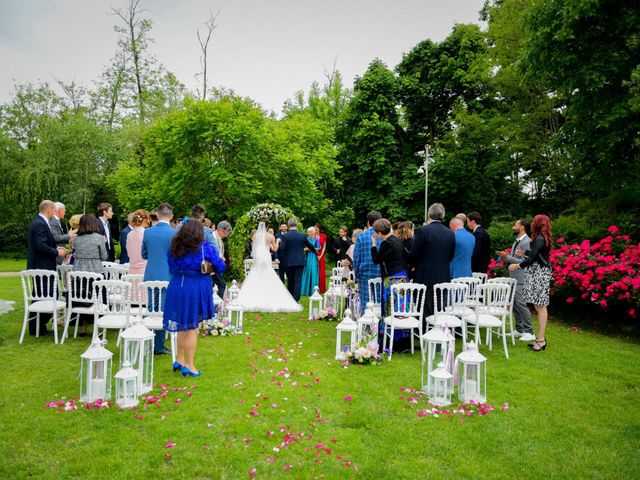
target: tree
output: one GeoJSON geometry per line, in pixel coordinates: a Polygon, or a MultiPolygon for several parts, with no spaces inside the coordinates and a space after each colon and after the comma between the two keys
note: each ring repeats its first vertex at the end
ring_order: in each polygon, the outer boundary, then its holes
{"type": "Polygon", "coordinates": [[[217,26],[215,22],[219,12],[214,16],[210,11],[209,18],[205,24],[207,32],[201,36],[199,28],[197,31],[197,36],[201,51],[200,61],[202,80],[202,100],[206,100],[207,96],[208,79],[207,75],[208,59],[208,46],[213,32],[217,26]]]}

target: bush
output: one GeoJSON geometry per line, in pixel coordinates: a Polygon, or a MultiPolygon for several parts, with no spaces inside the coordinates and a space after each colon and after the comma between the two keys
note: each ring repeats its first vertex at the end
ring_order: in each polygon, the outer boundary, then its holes
{"type": "Polygon", "coordinates": [[[512,228],[515,220],[510,221],[493,221],[487,231],[491,239],[492,257],[493,255],[493,251],[506,249],[511,247],[515,239],[512,228]]]}
{"type": "Polygon", "coordinates": [[[10,221],[1,225],[0,226],[0,252],[8,252],[17,256],[22,257],[26,256],[27,246],[27,238],[28,222],[20,221],[10,221]]]}

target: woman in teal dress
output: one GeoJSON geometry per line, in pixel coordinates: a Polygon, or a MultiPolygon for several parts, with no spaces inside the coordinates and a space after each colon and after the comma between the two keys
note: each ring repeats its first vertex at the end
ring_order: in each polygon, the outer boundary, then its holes
{"type": "MultiPolygon", "coordinates": [[[[314,291],[314,287],[318,286],[319,272],[319,267],[318,258],[315,252],[307,251],[306,254],[306,261],[303,273],[301,285],[301,296],[307,296],[312,295],[314,291]]],[[[320,244],[318,239],[315,235],[315,228],[310,226],[307,230],[308,239],[319,252],[320,248],[320,244]]]]}

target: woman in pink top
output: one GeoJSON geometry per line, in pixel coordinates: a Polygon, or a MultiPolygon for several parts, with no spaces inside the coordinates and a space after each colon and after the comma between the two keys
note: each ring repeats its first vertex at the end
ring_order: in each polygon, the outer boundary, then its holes
{"type": "Polygon", "coordinates": [[[129,274],[144,274],[147,262],[147,260],[143,259],[141,254],[143,237],[145,229],[149,226],[150,219],[148,211],[140,209],[133,212],[132,226],[133,226],[132,230],[127,236],[127,251],[130,261],[129,274]]]}

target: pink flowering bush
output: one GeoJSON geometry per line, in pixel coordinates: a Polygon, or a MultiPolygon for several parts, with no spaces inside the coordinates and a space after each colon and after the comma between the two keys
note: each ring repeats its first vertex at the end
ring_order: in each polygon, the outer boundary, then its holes
{"type": "MultiPolygon", "coordinates": [[[[562,237],[558,238],[551,254],[551,262],[553,270],[553,280],[551,293],[556,299],[560,299],[569,304],[597,305],[600,310],[610,314],[623,315],[635,320],[640,306],[640,244],[634,244],[628,235],[621,235],[618,226],[609,226],[609,235],[595,242],[586,239],[580,243],[567,244],[562,237]]],[[[492,261],[489,267],[489,277],[506,276],[507,272],[503,263],[492,261]]]]}
{"type": "Polygon", "coordinates": [[[566,244],[563,238],[557,238],[557,246],[550,256],[553,269],[553,283],[552,292],[556,298],[562,298],[567,303],[589,303],[597,305],[602,311],[624,313],[635,320],[640,303],[640,244],[633,244],[628,235],[621,235],[617,226],[609,226],[609,235],[593,243],[587,239],[580,243],[566,244]]]}

